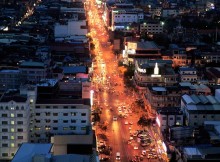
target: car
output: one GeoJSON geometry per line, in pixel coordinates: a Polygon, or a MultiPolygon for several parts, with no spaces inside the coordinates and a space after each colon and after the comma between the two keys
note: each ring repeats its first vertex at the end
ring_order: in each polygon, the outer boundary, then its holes
{"type": "Polygon", "coordinates": [[[137,150],[138,148],[138,146],[134,146],[134,149],[137,150]]]}
{"type": "Polygon", "coordinates": [[[146,150],[142,150],[142,153],[140,153],[144,156],[146,156],[146,150]]]}
{"type": "Polygon", "coordinates": [[[117,117],[115,116],[113,116],[113,121],[117,121],[117,117]]]}
{"type": "Polygon", "coordinates": [[[134,132],[133,135],[135,138],[137,136],[137,132],[134,132]]]}
{"type": "Polygon", "coordinates": [[[117,152],[116,155],[116,159],[117,161],[120,160],[120,152],[117,152]]]}

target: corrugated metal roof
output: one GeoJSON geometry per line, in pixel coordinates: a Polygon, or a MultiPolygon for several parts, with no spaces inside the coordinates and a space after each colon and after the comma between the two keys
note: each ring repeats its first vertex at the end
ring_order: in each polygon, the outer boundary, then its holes
{"type": "Polygon", "coordinates": [[[205,97],[209,100],[209,101],[211,104],[215,104],[219,103],[215,98],[214,96],[209,95],[205,97]]]}
{"type": "Polygon", "coordinates": [[[183,100],[185,101],[187,105],[190,104],[195,104],[195,103],[190,96],[185,94],[185,95],[182,96],[183,100]]]}
{"type": "Polygon", "coordinates": [[[197,104],[201,102],[200,100],[197,96],[193,94],[192,96],[191,94],[191,97],[195,104],[197,104]]]}
{"type": "Polygon", "coordinates": [[[202,95],[198,95],[200,96],[197,96],[203,104],[206,104],[210,101],[205,97],[207,96],[202,95]]]}

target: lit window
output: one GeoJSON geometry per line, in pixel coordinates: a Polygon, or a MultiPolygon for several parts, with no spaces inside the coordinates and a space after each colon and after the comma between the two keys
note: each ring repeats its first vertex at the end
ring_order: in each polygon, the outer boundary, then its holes
{"type": "Polygon", "coordinates": [[[15,139],[14,136],[10,136],[12,137],[9,139],[14,140],[15,139]]]}
{"type": "Polygon", "coordinates": [[[11,132],[14,132],[14,128],[11,128],[11,132]]]}
{"type": "Polygon", "coordinates": [[[63,130],[69,130],[69,127],[63,127],[63,130]]]}
{"type": "Polygon", "coordinates": [[[11,147],[14,147],[15,146],[14,143],[11,143],[11,147]]]}
{"type": "Polygon", "coordinates": [[[11,125],[14,125],[14,121],[11,121],[11,125]]]}
{"type": "Polygon", "coordinates": [[[30,103],[33,103],[33,99],[30,99],[30,103]]]}
{"type": "Polygon", "coordinates": [[[16,116],[15,115],[14,113],[11,113],[11,116],[12,118],[16,116]]]}

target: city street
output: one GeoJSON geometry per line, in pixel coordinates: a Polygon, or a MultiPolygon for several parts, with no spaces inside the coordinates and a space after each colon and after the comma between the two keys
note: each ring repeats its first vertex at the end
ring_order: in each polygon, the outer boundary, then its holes
{"type": "MultiPolygon", "coordinates": [[[[95,122],[93,127],[96,131],[96,135],[104,135],[108,138],[104,141],[98,136],[98,147],[102,147],[106,148],[108,145],[111,150],[108,161],[120,161],[124,162],[135,161],[163,161],[161,155],[158,154],[159,147],[155,139],[156,137],[152,129],[146,127],[146,134],[142,131],[137,130],[144,130],[137,123],[144,111],[137,111],[131,108],[132,103],[139,99],[141,95],[126,87],[124,83],[123,76],[124,69],[118,67],[118,58],[113,54],[112,45],[108,43],[109,39],[108,31],[107,31],[101,18],[96,4],[94,0],[85,2],[85,7],[87,11],[87,17],[89,24],[90,33],[88,34],[91,38],[92,42],[95,46],[92,52],[93,57],[93,71],[92,86],[94,89],[94,104],[92,108],[92,112],[98,108],[101,112],[99,122],[95,122]],[[145,140],[148,140],[148,144],[141,146],[145,140]],[[115,157],[119,154],[120,158],[115,157]]],[[[107,156],[100,153],[100,159],[107,156]]],[[[141,108],[135,107],[137,110],[141,108]]]]}

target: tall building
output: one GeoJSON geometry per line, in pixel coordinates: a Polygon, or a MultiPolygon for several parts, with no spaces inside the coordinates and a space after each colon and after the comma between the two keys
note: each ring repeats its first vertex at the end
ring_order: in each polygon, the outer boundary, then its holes
{"type": "MultiPolygon", "coordinates": [[[[64,82],[50,79],[37,85],[37,96],[34,110],[32,114],[33,118],[33,126],[31,132],[31,136],[30,138],[31,142],[50,142],[51,136],[58,135],[85,134],[91,129],[90,114],[90,98],[82,98],[82,83],[77,82],[76,86],[76,82],[65,80],[64,82]]],[[[85,94],[84,94],[84,96],[90,96],[85,94]]],[[[90,93],[89,91],[86,93],[90,93]]]]}
{"type": "Polygon", "coordinates": [[[20,91],[18,90],[9,90],[3,94],[3,95],[0,99],[0,139],[1,137],[0,144],[0,160],[10,160],[15,154],[18,149],[22,143],[30,141],[29,140],[29,128],[31,109],[34,103],[34,95],[35,90],[33,89],[29,91],[30,90],[24,90],[24,89],[20,91]]]}

